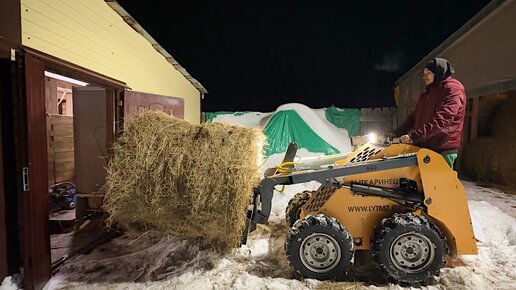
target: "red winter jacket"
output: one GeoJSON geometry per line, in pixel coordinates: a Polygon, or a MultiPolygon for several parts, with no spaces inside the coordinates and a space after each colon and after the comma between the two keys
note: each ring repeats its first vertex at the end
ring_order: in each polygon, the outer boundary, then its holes
{"type": "Polygon", "coordinates": [[[433,84],[427,87],[427,89],[420,97],[414,110],[400,127],[395,130],[396,135],[410,134],[416,146],[427,148],[440,152],[457,149],[461,146],[460,145],[466,106],[466,96],[464,86],[457,80],[451,77],[447,77],[439,85],[433,84]]]}

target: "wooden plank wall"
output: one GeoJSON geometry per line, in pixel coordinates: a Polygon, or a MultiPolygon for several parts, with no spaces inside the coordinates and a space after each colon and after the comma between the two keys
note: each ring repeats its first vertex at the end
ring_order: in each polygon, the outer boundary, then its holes
{"type": "Polygon", "coordinates": [[[133,90],[168,96],[174,96],[184,99],[184,118],[189,121],[198,124],[200,120],[201,94],[178,69],[173,66],[166,58],[155,49],[151,43],[125,22],[123,18],[118,14],[103,0],[73,1],[59,1],[21,0],[21,29],[21,39],[22,45],[61,59],[111,78],[125,82],[133,90]]]}
{"type": "Polygon", "coordinates": [[[51,114],[47,117],[48,151],[48,167],[49,185],[60,182],[74,179],[75,168],[74,153],[74,141],[73,116],[68,116],[51,114]]]}
{"type": "Polygon", "coordinates": [[[361,135],[365,135],[373,132],[379,135],[383,135],[397,127],[396,108],[361,108],[360,127],[361,127],[360,132],[361,135]]]}
{"type": "Polygon", "coordinates": [[[53,78],[49,77],[45,77],[45,87],[46,109],[46,113],[52,114],[73,115],[73,110],[72,89],[77,86],[71,83],[53,78]],[[61,108],[62,106],[62,112],[59,112],[58,100],[63,98],[61,108]],[[67,94],[63,94],[63,90],[68,92],[67,94]]]}
{"type": "Polygon", "coordinates": [[[470,143],[479,137],[487,137],[492,136],[494,118],[499,110],[510,95],[510,92],[503,92],[490,95],[469,98],[467,101],[467,106],[464,124],[462,143],[462,145],[468,144],[470,143]]]}

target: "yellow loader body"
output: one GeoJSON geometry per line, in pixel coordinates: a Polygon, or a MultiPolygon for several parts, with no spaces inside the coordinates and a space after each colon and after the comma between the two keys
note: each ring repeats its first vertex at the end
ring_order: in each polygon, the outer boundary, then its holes
{"type": "Polygon", "coordinates": [[[281,165],[270,169],[254,193],[253,203],[248,212],[248,225],[244,232],[244,243],[247,234],[255,229],[258,223],[268,223],[275,186],[317,181],[322,184],[315,192],[306,191],[296,194],[290,201],[286,210],[286,221],[290,227],[285,243],[285,254],[296,276],[324,280],[333,280],[345,277],[355,262],[355,250],[369,250],[378,268],[395,282],[420,285],[437,275],[448,258],[466,254],[478,254],[465,191],[455,172],[447,164],[440,153],[406,144],[367,144],[348,154],[334,155],[298,163],[294,161],[297,146],[292,142],[281,165]]]}
{"type": "MultiPolygon", "coordinates": [[[[443,157],[439,154],[430,150],[409,145],[395,144],[385,148],[374,147],[370,144],[366,144],[344,159],[336,162],[336,166],[349,164],[364,155],[363,163],[369,160],[379,160],[386,157],[394,157],[406,154],[415,153],[418,160],[417,165],[367,173],[349,175],[341,178],[344,185],[354,183],[392,188],[399,188],[399,180],[403,178],[416,181],[418,191],[424,192],[424,202],[426,210],[418,209],[414,213],[424,215],[437,225],[445,233],[450,251],[451,256],[467,254],[477,254],[476,243],[471,222],[466,193],[455,172],[446,163],[443,157]],[[425,158],[431,161],[426,163],[425,158]]],[[[313,215],[322,214],[335,218],[347,228],[354,240],[355,250],[370,250],[370,244],[374,228],[379,224],[382,219],[391,216],[396,212],[406,212],[410,210],[385,197],[365,196],[357,194],[345,187],[339,189],[321,186],[301,209],[301,219],[309,214],[313,215]]],[[[375,167],[375,162],[371,161],[371,166],[375,167]]]]}

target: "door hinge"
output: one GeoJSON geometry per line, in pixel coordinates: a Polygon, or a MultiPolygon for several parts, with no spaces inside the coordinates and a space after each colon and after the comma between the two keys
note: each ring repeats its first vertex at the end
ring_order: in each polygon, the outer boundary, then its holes
{"type": "Polygon", "coordinates": [[[119,107],[123,107],[123,105],[124,105],[122,100],[118,100],[117,104],[119,107]]]}
{"type": "Polygon", "coordinates": [[[23,167],[22,170],[22,174],[23,190],[24,192],[28,192],[30,188],[29,187],[29,168],[27,167],[23,167]]]}

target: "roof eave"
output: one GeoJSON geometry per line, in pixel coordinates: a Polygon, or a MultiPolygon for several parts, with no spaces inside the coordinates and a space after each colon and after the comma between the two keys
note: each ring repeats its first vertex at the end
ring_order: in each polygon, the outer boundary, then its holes
{"type": "Polygon", "coordinates": [[[124,21],[147,40],[157,52],[164,56],[166,60],[188,80],[197,90],[203,94],[207,94],[208,92],[204,86],[187,72],[185,68],[180,65],[166,50],[151,37],[135,19],[130,16],[128,12],[118,3],[114,0],[104,0],[115,12],[121,16],[124,21]]]}
{"type": "Polygon", "coordinates": [[[420,68],[429,61],[433,58],[436,57],[452,44],[459,39],[464,36],[474,27],[479,23],[487,16],[492,12],[496,10],[499,6],[505,2],[505,0],[493,0],[481,10],[461,27],[438,46],[429,53],[408,71],[403,75],[395,82],[395,86],[398,85],[412,74],[412,72],[420,68]]]}

